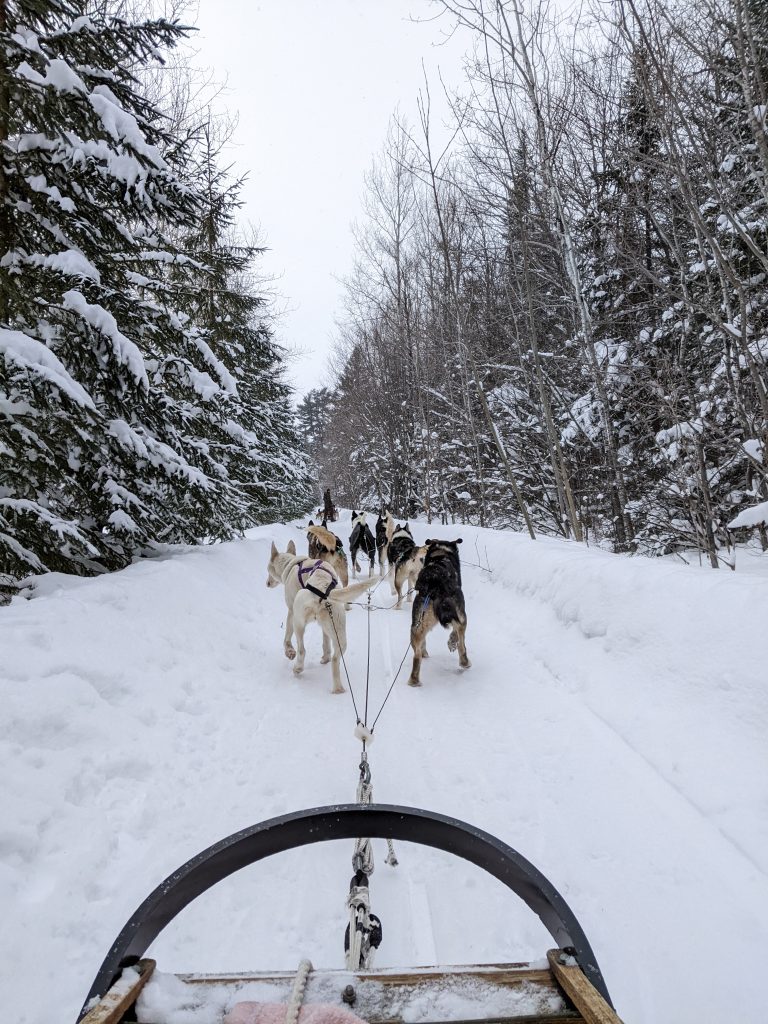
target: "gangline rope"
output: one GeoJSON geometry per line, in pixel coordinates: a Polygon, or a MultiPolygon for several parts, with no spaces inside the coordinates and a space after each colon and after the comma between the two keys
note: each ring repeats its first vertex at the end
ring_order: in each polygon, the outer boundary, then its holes
{"type": "MultiPolygon", "coordinates": [[[[345,955],[347,969],[354,971],[370,969],[374,955],[382,940],[382,927],[380,919],[371,912],[369,880],[374,868],[373,852],[370,837],[360,837],[355,842],[352,860],[353,874],[346,903],[349,918],[345,936],[345,955]]],[[[364,711],[361,719],[346,661],[341,651],[341,657],[356,716],[355,734],[362,744],[356,799],[362,805],[370,804],[374,798],[367,747],[373,741],[373,730],[390,696],[406,658],[410,644],[404,654],[397,672],[377,713],[372,726],[368,728],[370,692],[370,665],[371,643],[370,613],[367,617],[367,646],[364,711]]],[[[388,853],[385,862],[395,867],[398,863],[392,839],[387,838],[388,853]]],[[[326,603],[340,652],[341,646],[331,603],[326,603]]],[[[366,606],[369,613],[372,609],[371,601],[373,592],[384,582],[385,576],[368,592],[366,606]]]]}

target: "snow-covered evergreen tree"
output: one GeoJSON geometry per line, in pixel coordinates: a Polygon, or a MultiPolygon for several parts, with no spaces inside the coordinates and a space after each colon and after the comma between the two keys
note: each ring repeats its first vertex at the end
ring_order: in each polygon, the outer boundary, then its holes
{"type": "Polygon", "coordinates": [[[214,351],[215,333],[209,317],[198,320],[189,300],[203,277],[212,283],[239,270],[235,255],[212,266],[190,243],[207,213],[203,184],[192,175],[191,142],[175,140],[127,68],[146,64],[177,42],[183,30],[163,19],[135,24],[116,18],[87,17],[70,0],[0,0],[0,143],[3,159],[0,181],[0,419],[0,545],[2,568],[15,575],[46,569],[86,572],[124,565],[134,553],[153,541],[188,541],[224,537],[282,503],[281,485],[272,481],[255,500],[244,484],[258,483],[264,457],[283,429],[285,468],[301,463],[291,436],[287,394],[274,373],[278,354],[268,346],[262,324],[250,329],[261,339],[256,356],[243,335],[244,357],[232,347],[228,362],[214,351]],[[270,390],[275,416],[263,417],[264,396],[270,390]],[[246,380],[239,394],[233,370],[238,362],[246,380]]]}
{"type": "Polygon", "coordinates": [[[311,501],[310,471],[303,453],[290,401],[290,390],[285,381],[282,354],[274,339],[259,290],[256,263],[263,250],[254,242],[245,240],[235,218],[241,206],[242,179],[232,180],[228,169],[219,165],[226,136],[210,115],[200,132],[195,179],[199,181],[203,214],[183,243],[192,256],[193,288],[187,287],[182,273],[179,301],[197,329],[195,344],[207,362],[207,400],[219,405],[222,417],[210,435],[211,447],[226,467],[229,480],[239,496],[233,521],[243,527],[277,516],[290,518],[303,512],[311,501]]]}
{"type": "MultiPolygon", "coordinates": [[[[706,99],[713,116],[698,126],[706,145],[701,148],[711,163],[701,206],[705,245],[700,247],[691,272],[691,294],[704,313],[699,319],[699,346],[709,353],[707,373],[699,389],[699,416],[708,427],[709,443],[718,466],[714,485],[720,514],[719,527],[744,503],[768,500],[768,476],[762,454],[768,447],[768,188],[768,9],[758,0],[732,0],[724,6],[710,39],[711,71],[706,99]]],[[[764,548],[768,548],[768,534],[762,525],[760,533],[764,548]]]]}

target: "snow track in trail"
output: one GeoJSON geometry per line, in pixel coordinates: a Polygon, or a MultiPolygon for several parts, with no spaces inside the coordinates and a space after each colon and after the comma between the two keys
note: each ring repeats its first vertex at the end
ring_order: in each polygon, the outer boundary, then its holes
{"type": "Polygon", "coordinates": [[[641,751],[636,748],[613,724],[597,712],[594,708],[584,705],[593,716],[622,743],[636,757],[676,796],[698,815],[701,821],[731,848],[731,852],[746,860],[751,868],[755,868],[768,882],[768,874],[759,862],[732,837],[725,832],[721,826],[711,820],[705,809],[701,807],[672,780],[651,760],[641,751]]]}
{"type": "MultiPolygon", "coordinates": [[[[512,845],[544,871],[570,904],[588,934],[619,1010],[634,1024],[763,1024],[764,996],[755,955],[768,937],[768,826],[765,748],[768,702],[764,681],[764,624],[768,582],[614,557],[555,541],[530,542],[514,534],[414,524],[415,538],[463,536],[467,562],[490,562],[493,573],[465,564],[470,669],[462,674],[440,628],[430,633],[421,689],[407,687],[410,654],[378,723],[370,754],[375,800],[425,807],[470,821],[512,845]]],[[[71,1019],[115,933],[151,889],[187,858],[243,826],[302,807],[354,800],[360,751],[350,695],[331,696],[329,666],[320,666],[320,632],[308,629],[306,671],[297,679],[282,651],[283,595],[265,587],[268,544],[304,540],[294,526],[256,529],[241,543],[179,552],[94,581],[46,577],[37,598],[0,611],[4,718],[0,726],[0,758],[6,783],[0,822],[0,900],[10,926],[0,938],[3,1010],[18,1024],[71,1019]]],[[[306,955],[318,966],[341,966],[352,843],[311,846],[245,869],[196,901],[160,937],[153,950],[166,970],[291,968],[306,955]]],[[[456,858],[399,841],[397,869],[385,865],[386,845],[377,840],[370,900],[385,929],[378,966],[539,958],[551,942],[542,927],[501,884],[456,858]]],[[[408,644],[411,605],[371,612],[370,720],[377,713],[408,644]]],[[[366,609],[355,604],[348,614],[349,667],[359,708],[364,700],[366,609]]],[[[373,596],[373,604],[392,604],[386,579],[373,596]]],[[[346,542],[350,525],[336,526],[346,542]]]]}
{"type": "MultiPolygon", "coordinates": [[[[587,713],[615,739],[625,747],[631,758],[636,759],[656,777],[658,781],[668,788],[669,793],[686,804],[688,808],[697,814],[704,825],[715,833],[731,848],[731,852],[744,859],[768,881],[768,873],[762,863],[747,850],[742,847],[736,839],[710,818],[706,810],[655,762],[632,742],[622,730],[589,702],[579,698],[577,691],[569,688],[556,671],[551,668],[545,658],[541,664],[561,693],[562,699],[571,702],[574,712],[583,711],[587,713]]],[[[526,645],[534,657],[538,656],[531,645],[526,645]]]]}
{"type": "MultiPolygon", "coordinates": [[[[567,650],[569,672],[562,672],[562,651],[556,648],[543,653],[542,666],[557,680],[563,693],[573,697],[616,735],[712,827],[762,874],[768,878],[768,813],[734,822],[712,814],[712,789],[718,790],[716,805],[722,801],[722,809],[739,804],[744,782],[734,789],[733,777],[746,781],[763,745],[767,721],[764,690],[754,702],[745,697],[736,715],[721,715],[729,702],[730,683],[717,683],[717,666],[711,665],[712,686],[708,693],[692,687],[684,674],[673,672],[656,657],[655,674],[650,680],[642,658],[628,660],[625,648],[596,650],[591,636],[571,630],[567,650]],[[634,706],[624,698],[617,704],[615,693],[620,687],[633,688],[638,699],[634,706]],[[744,829],[751,837],[762,836],[762,841],[748,845],[740,835],[744,829]],[[644,719],[653,722],[654,734],[649,737],[647,727],[639,728],[644,719]],[[729,765],[725,772],[719,755],[726,749],[729,765]],[[682,770],[695,755],[695,772],[682,770]],[[727,736],[736,719],[739,735],[727,736]],[[586,681],[591,667],[598,682],[586,681]],[[690,696],[690,702],[680,699],[681,695],[690,696]],[[707,757],[707,743],[712,745],[707,757]]],[[[760,644],[756,632],[753,644],[753,684],[759,679],[760,644]]],[[[707,675],[695,662],[688,674],[694,678],[707,675]]],[[[754,617],[756,623],[761,613],[758,604],[754,617]]],[[[737,675],[735,666],[726,676],[737,675]]],[[[741,631],[748,634],[748,622],[741,631]]]]}

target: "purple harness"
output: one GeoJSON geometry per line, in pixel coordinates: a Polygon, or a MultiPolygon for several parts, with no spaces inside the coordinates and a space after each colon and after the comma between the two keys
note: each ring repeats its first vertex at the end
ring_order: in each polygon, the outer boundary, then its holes
{"type": "Polygon", "coordinates": [[[300,587],[313,593],[322,600],[327,600],[330,593],[336,587],[338,582],[321,559],[310,565],[299,564],[298,579],[300,587]],[[310,583],[305,581],[305,577],[310,579],[317,570],[324,571],[330,580],[329,584],[324,592],[310,583]]]}

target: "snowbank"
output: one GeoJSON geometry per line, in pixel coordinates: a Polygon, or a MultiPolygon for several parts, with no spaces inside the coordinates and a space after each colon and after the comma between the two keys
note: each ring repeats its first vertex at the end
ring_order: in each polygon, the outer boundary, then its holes
{"type": "MultiPolygon", "coordinates": [[[[768,937],[768,787],[766,783],[765,580],[615,556],[551,540],[530,541],[515,534],[416,524],[415,538],[462,536],[471,670],[461,674],[440,630],[430,634],[421,690],[404,686],[409,661],[377,726],[372,756],[374,798],[454,814],[509,841],[545,872],[568,900],[589,936],[619,1011],[636,1024],[678,1024],[688,1020],[763,1022],[764,996],[760,972],[746,969],[768,937]]],[[[2,664],[0,899],[7,922],[0,941],[5,1015],[19,1024],[71,1019],[117,931],[151,889],[187,858],[226,835],[275,813],[354,798],[359,747],[350,695],[331,696],[329,667],[319,665],[320,633],[309,631],[307,669],[297,680],[282,652],[283,596],[265,587],[269,544],[304,540],[294,526],[261,527],[242,542],[175,552],[96,580],[44,577],[33,601],[18,600],[0,612],[2,664]]],[[[248,868],[196,901],[163,934],[152,949],[164,971],[293,968],[306,955],[318,966],[340,967],[352,845],[323,844],[248,868]]],[[[371,896],[386,936],[377,962],[386,965],[539,959],[550,942],[542,927],[500,884],[448,856],[399,843],[400,866],[392,871],[377,848],[371,896]]],[[[376,712],[408,646],[409,613],[392,611],[385,582],[371,616],[371,710],[376,712]]],[[[366,612],[355,606],[348,616],[348,666],[359,698],[365,673],[366,612]]],[[[346,542],[349,522],[336,526],[346,542]]]]}

